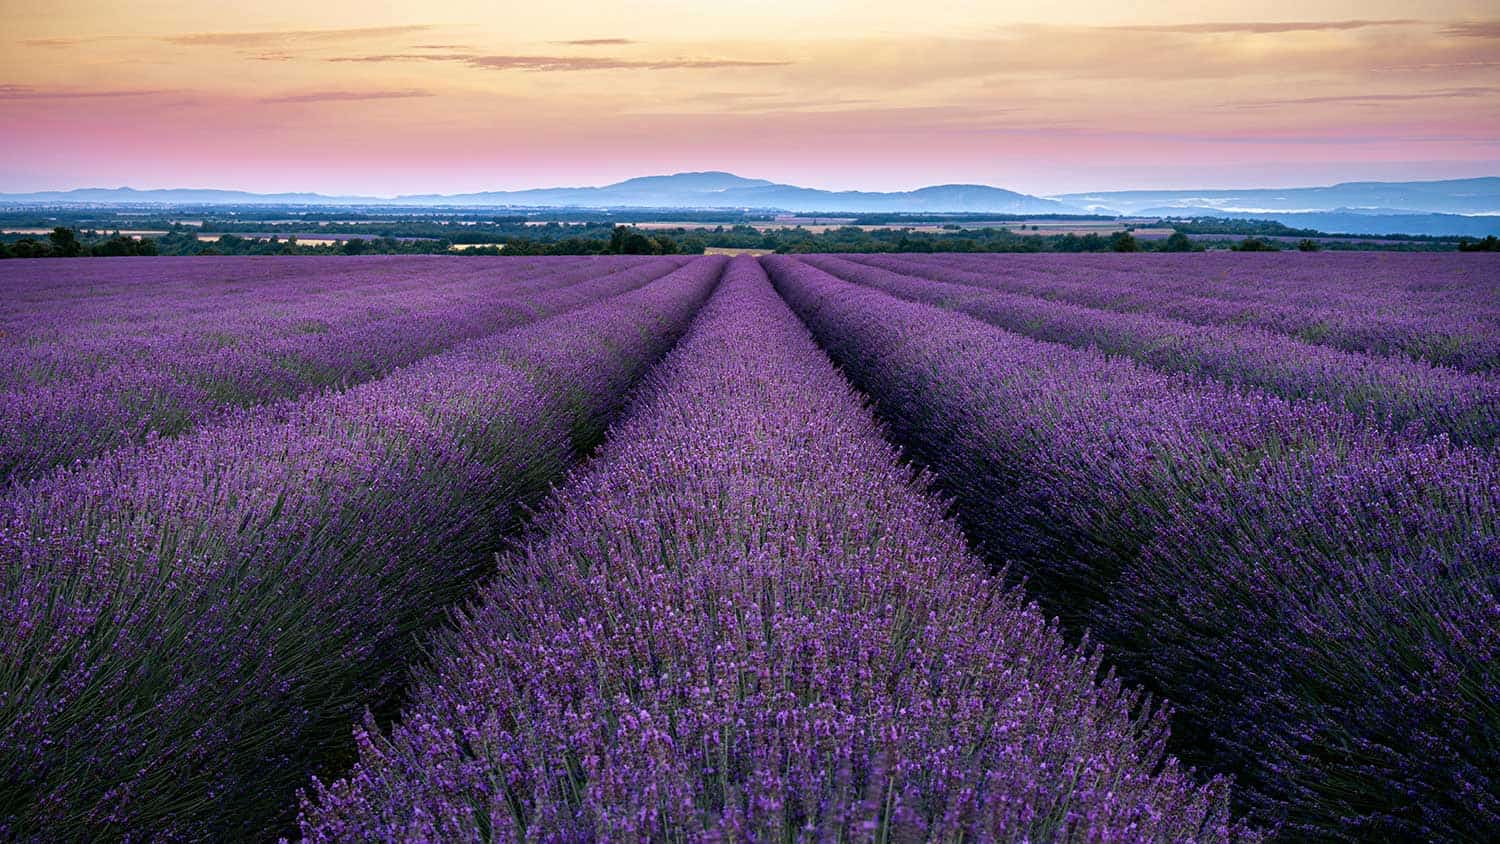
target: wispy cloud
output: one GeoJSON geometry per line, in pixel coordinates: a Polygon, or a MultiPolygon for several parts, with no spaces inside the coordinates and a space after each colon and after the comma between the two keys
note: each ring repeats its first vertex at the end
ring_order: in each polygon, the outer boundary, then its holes
{"type": "Polygon", "coordinates": [[[1024,127],[1000,126],[980,126],[957,130],[986,135],[1032,135],[1042,137],[1063,138],[1070,137],[1103,139],[1112,138],[1234,145],[1302,146],[1360,146],[1384,144],[1453,143],[1488,145],[1500,145],[1500,138],[1477,134],[1382,131],[1356,132],[1342,130],[1298,132],[1256,131],[1231,132],[1180,130],[1141,130],[1104,127],[1060,127],[1046,126],[1024,127]]]}
{"type": "Polygon", "coordinates": [[[1287,105],[1320,104],[1334,104],[1341,103],[1374,105],[1395,102],[1415,102],[1460,99],[1489,98],[1500,95],[1500,88],[1489,86],[1471,86],[1467,87],[1405,93],[1373,93],[1256,100],[1229,104],[1229,108],[1264,108],[1287,105]]]}
{"type": "Polygon", "coordinates": [[[57,37],[45,38],[25,39],[20,42],[23,46],[50,48],[63,48],[72,46],[92,39],[57,37]]]}
{"type": "Polygon", "coordinates": [[[1452,24],[1444,28],[1443,33],[1450,36],[1484,38],[1500,38],[1500,21],[1469,21],[1452,24]]]}
{"type": "Polygon", "coordinates": [[[445,62],[465,62],[475,58],[475,54],[469,53],[384,53],[366,55],[329,57],[326,61],[337,63],[374,63],[416,61],[445,62]]]}
{"type": "Polygon", "coordinates": [[[782,66],[790,63],[784,61],[717,58],[630,59],[615,57],[527,55],[488,55],[464,53],[387,53],[356,56],[343,56],[328,58],[329,62],[393,62],[414,61],[455,62],[486,70],[514,70],[536,72],[570,72],[616,70],[663,70],[782,66]]]}
{"type": "Polygon", "coordinates": [[[608,57],[490,55],[474,57],[466,62],[471,66],[495,70],[558,71],[579,71],[629,69],[657,70],[779,66],[789,63],[781,61],[728,59],[724,58],[679,58],[652,60],[637,60],[608,57]]]}
{"type": "Polygon", "coordinates": [[[430,25],[404,25],[400,26],[366,27],[337,29],[281,30],[238,32],[212,32],[165,36],[159,36],[156,40],[175,45],[185,46],[257,47],[303,42],[341,42],[415,33],[432,29],[430,25]]]}
{"type": "Polygon", "coordinates": [[[431,25],[404,25],[395,26],[325,29],[242,31],[236,32],[209,32],[148,36],[106,35],[78,37],[56,37],[23,40],[21,44],[34,47],[63,48],[108,41],[152,41],[180,46],[211,46],[237,48],[273,47],[299,43],[338,43],[416,33],[432,29],[431,25]]]}
{"type": "Polygon", "coordinates": [[[766,93],[708,91],[682,95],[667,102],[653,102],[642,108],[629,110],[623,113],[635,116],[728,114],[778,116],[816,112],[850,114],[853,110],[868,107],[878,101],[870,98],[834,95],[818,96],[800,96],[794,93],[766,93]]]}
{"type": "Polygon", "coordinates": [[[1370,71],[1376,73],[1402,73],[1412,71],[1441,71],[1455,73],[1486,71],[1492,68],[1500,68],[1500,60],[1477,60],[1469,61],[1435,62],[1395,64],[1371,67],[1370,71]]]}
{"type": "Polygon", "coordinates": [[[86,99],[153,96],[172,93],[164,90],[154,89],[46,89],[20,85],[0,85],[0,100],[41,100],[86,99]]]}
{"type": "MultiPolygon", "coordinates": [[[[1404,93],[1412,89],[1488,84],[1493,80],[1478,78],[1497,56],[1489,40],[1442,36],[1439,24],[1387,29],[1352,28],[1356,22],[1333,21],[1326,32],[1317,24],[1296,24],[1308,31],[1266,36],[1252,31],[1259,23],[1187,25],[1171,29],[1032,24],[1009,25],[979,37],[888,36],[779,45],[797,58],[794,69],[780,74],[779,84],[890,98],[896,93],[924,89],[940,97],[955,84],[1044,86],[1086,99],[1094,95],[1078,88],[1095,80],[1125,80],[1155,84],[1250,86],[1253,80],[1284,86],[1291,80],[1313,88],[1307,94],[1329,93],[1327,86],[1338,83],[1342,90],[1360,90],[1360,84],[1387,67],[1411,68],[1433,77],[1422,83],[1388,81],[1378,89],[1404,93]]],[[[1204,89],[1195,93],[1195,100],[1223,101],[1204,89]]],[[[1234,92],[1241,96],[1266,93],[1246,86],[1234,92]]]]}
{"type": "Polygon", "coordinates": [[[609,38],[590,38],[550,42],[558,45],[591,47],[596,46],[618,46],[629,45],[639,43],[631,39],[625,38],[613,37],[609,38]]]}
{"type": "Polygon", "coordinates": [[[434,96],[431,92],[419,89],[371,91],[318,91],[261,98],[259,102],[267,104],[290,104],[382,100],[420,98],[434,96]]]}
{"type": "Polygon", "coordinates": [[[1415,25],[1425,23],[1418,19],[1390,19],[1368,20],[1355,19],[1353,20],[1282,22],[1254,21],[1240,22],[1210,22],[1187,24],[1141,24],[1100,27],[1106,29],[1149,32],[1180,33],[1224,33],[1269,34],[1296,32],[1346,31],[1374,27],[1415,25]]]}

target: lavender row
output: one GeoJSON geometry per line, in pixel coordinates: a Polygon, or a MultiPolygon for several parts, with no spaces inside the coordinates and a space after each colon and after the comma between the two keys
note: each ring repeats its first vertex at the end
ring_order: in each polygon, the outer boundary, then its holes
{"type": "Polygon", "coordinates": [[[957,310],[1004,329],[1038,339],[1123,355],[1162,370],[1201,375],[1231,384],[1267,390],[1289,399],[1325,401],[1388,428],[1421,436],[1445,434],[1457,442],[1489,447],[1500,437],[1500,380],[1399,358],[1378,357],[1307,344],[1276,333],[1241,326],[1202,326],[1145,314],[1121,314],[1027,296],[931,280],[830,256],[805,256],[803,261],[845,279],[910,300],[957,310]]]}
{"type": "MultiPolygon", "coordinates": [[[[231,311],[218,314],[215,332],[195,331],[191,340],[180,333],[143,338],[102,369],[94,369],[88,347],[67,350],[65,373],[49,376],[47,383],[18,384],[0,393],[0,479],[27,480],[47,471],[153,435],[174,435],[235,408],[299,395],[324,387],[366,381],[467,339],[511,327],[643,283],[681,265],[682,258],[625,262],[586,259],[554,264],[545,274],[500,286],[483,276],[454,290],[445,287],[396,300],[390,310],[373,319],[352,319],[350,302],[359,302],[357,291],[343,290],[340,302],[324,310],[308,304],[293,315],[268,320],[231,311]]],[[[128,345],[108,337],[96,338],[102,347],[128,345]]],[[[354,276],[360,285],[378,282],[379,276],[354,276]]]]}
{"type": "Polygon", "coordinates": [[[1132,717],[1142,699],[1100,672],[1099,656],[1070,648],[1037,612],[987,576],[959,533],[881,437],[870,415],[749,259],[737,259],[679,347],[651,375],[641,397],[594,462],[549,503],[540,522],[548,531],[501,565],[501,575],[438,643],[413,704],[389,737],[369,722],[358,732],[362,759],[348,778],[315,788],[301,819],[305,840],[991,840],[1224,840],[1244,832],[1229,822],[1224,782],[1200,786],[1161,750],[1166,721],[1160,712],[1132,717]]]}
{"type": "Polygon", "coordinates": [[[81,258],[0,266],[0,330],[7,332],[0,340],[13,340],[12,328],[23,328],[29,337],[40,333],[30,315],[43,314],[47,318],[64,313],[99,330],[110,330],[116,323],[135,324],[160,320],[163,310],[191,319],[226,309],[274,308],[326,294],[358,289],[362,299],[390,290],[431,285],[445,280],[466,281],[481,278],[509,278],[543,269],[550,259],[468,259],[457,256],[385,256],[169,257],[118,260],[106,266],[81,258]]]}
{"type": "MultiPolygon", "coordinates": [[[[93,312],[81,305],[54,315],[21,308],[27,327],[0,350],[7,411],[0,411],[0,429],[9,431],[11,444],[0,457],[47,464],[47,455],[28,455],[31,447],[67,461],[105,447],[89,441],[130,441],[153,429],[173,432],[224,405],[252,403],[296,394],[325,384],[366,380],[383,366],[403,363],[484,330],[524,318],[527,308],[496,294],[543,290],[557,282],[524,283],[532,273],[470,273],[457,281],[429,266],[425,273],[395,272],[394,265],[364,263],[334,274],[325,267],[302,265],[307,276],[286,281],[261,269],[299,261],[242,259],[236,264],[197,271],[178,263],[174,272],[141,274],[172,277],[210,289],[196,293],[166,282],[118,299],[113,307],[93,312]],[[232,273],[221,282],[242,292],[231,298],[213,296],[215,271],[232,273]]],[[[87,268],[76,267],[80,282],[87,268]]]]}
{"type": "Polygon", "coordinates": [[[1002,260],[955,256],[922,258],[859,256],[859,260],[899,271],[914,271],[933,279],[1043,297],[1108,310],[1149,313],[1203,325],[1246,325],[1287,335],[1303,341],[1359,353],[1395,355],[1474,372],[1500,370],[1500,304],[1495,301],[1500,266],[1481,255],[1385,255],[1373,260],[1362,255],[1226,255],[1150,256],[1007,256],[1002,260]],[[1354,297],[1346,292],[1365,274],[1379,282],[1354,297]]]}
{"type": "Polygon", "coordinates": [[[57,261],[62,272],[0,273],[0,292],[8,296],[0,311],[0,360],[5,361],[0,386],[77,379],[118,364],[145,359],[176,345],[201,347],[204,352],[233,343],[247,343],[381,319],[426,306],[461,289],[497,291],[550,271],[535,261],[512,264],[485,263],[467,267],[439,260],[424,265],[388,256],[354,258],[345,265],[310,257],[243,257],[226,259],[162,258],[162,266],[127,261],[111,272],[86,259],[57,261]],[[47,274],[71,280],[75,286],[67,296],[43,296],[47,274]]]}
{"type": "MultiPolygon", "coordinates": [[[[81,381],[116,368],[137,368],[156,359],[200,359],[195,369],[208,369],[227,356],[258,353],[295,363],[296,353],[328,335],[418,313],[437,314],[503,294],[542,291],[566,281],[560,274],[591,268],[597,275],[629,264],[600,258],[459,267],[442,261],[424,265],[357,259],[341,269],[311,259],[295,258],[237,258],[231,264],[199,268],[190,263],[174,262],[169,270],[139,273],[158,282],[94,302],[67,303],[51,311],[33,303],[9,309],[20,327],[6,330],[0,343],[1,383],[8,388],[81,381]],[[279,342],[293,344],[284,349],[264,349],[279,342]]],[[[81,285],[98,262],[83,261],[73,268],[81,285]]],[[[109,286],[123,287],[115,277],[109,286]]]]}
{"type": "Polygon", "coordinates": [[[1071,629],[1092,628],[1120,664],[1181,708],[1174,724],[1194,758],[1238,775],[1237,792],[1259,820],[1297,837],[1461,840],[1500,833],[1500,622],[1500,472],[1491,456],[1438,439],[1418,442],[1384,433],[1333,409],[1157,372],[1124,359],[1023,338],[967,317],[852,285],[794,259],[767,258],[774,282],[915,456],[936,472],[971,536],[993,561],[1009,562],[1071,629]]]}
{"type": "Polygon", "coordinates": [[[350,391],[259,409],[185,436],[113,452],[78,470],[56,473],[0,499],[0,622],[10,634],[0,640],[0,810],[0,838],[43,839],[63,829],[93,838],[232,839],[258,835],[289,818],[294,791],[310,774],[351,753],[348,725],[365,706],[389,707],[421,632],[489,566],[503,531],[567,464],[598,439],[629,385],[679,336],[718,278],[724,259],[700,259],[637,290],[509,332],[482,338],[350,391]]]}
{"type": "Polygon", "coordinates": [[[1119,288],[1148,291],[1161,297],[1237,304],[1243,306],[1269,306],[1359,316],[1442,318],[1459,306],[1492,320],[1500,317],[1500,295],[1493,287],[1494,270],[1488,261],[1461,254],[1390,253],[1376,256],[1339,253],[1316,255],[1239,254],[1222,252],[1208,255],[1076,255],[1063,262],[1047,262],[1031,255],[1014,265],[997,255],[910,256],[919,262],[957,265],[982,272],[1038,277],[1074,283],[1100,276],[1129,276],[1130,283],[1119,288]]]}

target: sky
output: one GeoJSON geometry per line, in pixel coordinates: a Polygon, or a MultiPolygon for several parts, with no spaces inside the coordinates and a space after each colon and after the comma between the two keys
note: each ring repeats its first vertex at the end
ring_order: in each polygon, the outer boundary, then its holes
{"type": "Polygon", "coordinates": [[[1403,180],[1500,174],[1500,7],[1492,0],[1461,2],[1159,0],[1151,3],[758,0],[754,3],[424,0],[420,2],[281,0],[226,5],[195,0],[0,2],[0,192],[91,186],[198,187],[384,195],[603,184],[638,175],[710,169],[822,188],[894,190],[951,182],[982,183],[1038,194],[1129,188],[1293,186],[1359,179],[1403,180]]]}

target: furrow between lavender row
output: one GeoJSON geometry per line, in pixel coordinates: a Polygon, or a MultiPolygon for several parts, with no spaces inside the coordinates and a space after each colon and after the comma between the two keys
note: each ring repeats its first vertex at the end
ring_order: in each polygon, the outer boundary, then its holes
{"type": "Polygon", "coordinates": [[[163,312],[185,314],[190,321],[225,309],[270,310],[308,299],[319,302],[355,290],[366,296],[437,284],[501,278],[517,278],[547,271],[548,259],[472,259],[466,256],[373,256],[158,257],[147,260],[128,259],[106,262],[40,262],[0,265],[0,327],[24,327],[34,314],[47,321],[64,311],[107,331],[117,323],[125,329],[160,318],[163,312]]]}
{"type": "Polygon", "coordinates": [[[1150,315],[1114,312],[920,277],[918,268],[905,273],[831,256],[806,256],[801,260],[845,279],[907,299],[959,311],[1009,331],[1042,340],[1123,355],[1163,371],[1200,375],[1233,385],[1261,389],[1289,399],[1323,401],[1389,429],[1422,437],[1445,434],[1457,442],[1492,447],[1500,436],[1500,380],[1411,360],[1367,355],[1303,343],[1283,335],[1248,327],[1202,326],[1150,315]]]}
{"type": "Polygon", "coordinates": [[[302,830],[306,841],[414,840],[1224,840],[1255,837],[1228,818],[1226,783],[1201,784],[1162,752],[1164,713],[1137,714],[1141,697],[1101,672],[1099,655],[1069,647],[1038,612],[986,574],[955,526],[883,439],[869,412],[750,260],[738,258],[679,346],[650,375],[639,399],[592,462],[551,499],[528,546],[502,561],[498,578],[437,642],[413,702],[389,735],[371,722],[359,729],[360,761],[347,778],[319,784],[303,805],[302,830]]]}
{"type": "Polygon", "coordinates": [[[482,279],[458,302],[438,300],[406,313],[394,313],[375,321],[327,325],[319,332],[296,331],[271,336],[233,314],[227,314],[224,335],[235,341],[223,346],[186,343],[170,336],[151,346],[152,354],[121,361],[98,372],[81,371],[52,383],[16,385],[0,394],[0,480],[25,481],[49,471],[152,436],[175,435],[233,410],[368,380],[469,339],[525,323],[642,284],[681,265],[680,258],[624,263],[567,262],[540,276],[526,278],[491,293],[482,279]]]}
{"type": "Polygon", "coordinates": [[[1493,372],[1500,364],[1500,312],[1485,258],[1460,255],[1387,255],[1374,264],[1357,256],[1258,256],[1230,254],[1182,256],[1070,256],[1045,262],[1037,256],[857,256],[861,262],[948,282],[1029,295],[1113,311],[1147,313],[1201,325],[1250,326],[1349,352],[1397,356],[1478,373],[1493,372]],[[1363,274],[1375,280],[1358,295],[1347,295],[1363,274]]]}
{"type": "Polygon", "coordinates": [[[78,291],[74,297],[48,305],[26,301],[31,288],[0,277],[0,287],[12,287],[17,308],[7,308],[0,320],[0,384],[6,387],[82,377],[183,346],[203,354],[231,345],[252,345],[386,319],[445,302],[464,303],[489,293],[506,292],[584,262],[579,259],[545,265],[528,262],[505,265],[483,262],[466,265],[440,261],[424,265],[379,258],[351,258],[343,266],[304,257],[243,258],[223,263],[202,259],[160,259],[166,267],[127,261],[120,268],[100,262],[69,263],[59,275],[72,280],[78,291]]]}
{"type": "Polygon", "coordinates": [[[1317,403],[1300,403],[1157,372],[1124,359],[1020,337],[971,318],[855,285],[789,257],[764,259],[778,288],[918,461],[936,473],[968,532],[994,563],[1008,563],[1071,631],[1093,630],[1119,664],[1180,707],[1174,726],[1191,757],[1237,775],[1236,793],[1257,819],[1295,837],[1467,840],[1500,831],[1500,748],[1493,740],[1500,715],[1500,469],[1482,450],[1394,436],[1317,403]]]}
{"type": "Polygon", "coordinates": [[[593,443],[631,385],[681,334],[718,279],[724,259],[706,258],[617,296],[524,327],[476,340],[349,391],[248,412],[235,423],[118,451],[76,470],[57,473],[0,498],[0,617],[10,634],[0,644],[0,836],[39,841],[71,829],[80,838],[239,838],[263,835],[289,820],[295,789],[351,753],[348,726],[364,707],[390,708],[423,631],[483,573],[518,512],[593,443]]]}
{"type": "Polygon", "coordinates": [[[1294,254],[1215,252],[1190,254],[1075,254],[1067,261],[1048,260],[1035,255],[983,253],[907,256],[923,264],[960,267],[985,273],[996,272],[1018,278],[1035,275],[1065,284],[1085,284],[1099,276],[1116,280],[1130,276],[1130,287],[1150,294],[1252,306],[1269,305],[1303,311],[1322,311],[1356,315],[1372,313],[1440,316],[1455,305],[1467,305],[1475,312],[1493,318],[1500,314],[1500,294],[1493,290],[1485,261],[1458,254],[1418,253],[1352,254],[1348,253],[1294,254]]]}

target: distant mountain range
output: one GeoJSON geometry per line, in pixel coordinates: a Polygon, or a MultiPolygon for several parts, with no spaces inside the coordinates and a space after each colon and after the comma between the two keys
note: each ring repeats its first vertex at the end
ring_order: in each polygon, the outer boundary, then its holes
{"type": "Polygon", "coordinates": [[[729,173],[712,171],[636,178],[601,187],[556,188],[452,194],[403,195],[392,198],[294,193],[260,194],[238,191],[202,189],[137,190],[130,188],[97,188],[17,194],[0,194],[0,203],[95,203],[336,205],[515,207],[750,209],[819,212],[964,212],[1022,214],[1043,213],[1077,213],[1077,208],[1064,203],[983,185],[940,185],[904,192],[827,191],[740,177],[729,173]]]}
{"type": "Polygon", "coordinates": [[[741,209],[815,213],[890,213],[1101,214],[1121,216],[1218,216],[1277,220],[1294,226],[1361,233],[1453,234],[1478,235],[1500,232],[1500,177],[1410,182],[1352,182],[1320,187],[1230,190],[1109,191],[1040,197],[983,185],[949,184],[898,192],[829,191],[742,177],[726,172],[712,171],[635,178],[604,186],[379,197],[291,193],[264,194],[230,190],[200,189],[138,190],[126,187],[0,194],[0,205],[102,204],[337,206],[445,206],[478,208],[697,209],[741,209]]]}
{"type": "Polygon", "coordinates": [[[827,191],[746,178],[724,172],[712,171],[636,178],[603,187],[561,188],[456,195],[399,196],[401,202],[520,205],[538,207],[622,208],[627,207],[675,208],[729,208],[766,209],[801,212],[928,212],[939,211],[996,213],[1069,213],[1076,209],[1061,202],[982,185],[941,185],[905,192],[827,191]]]}
{"type": "Polygon", "coordinates": [[[1376,214],[1441,213],[1452,214],[1500,214],[1500,176],[1452,180],[1404,182],[1350,182],[1320,187],[1231,190],[1151,190],[1061,194],[1052,198],[1080,208],[1098,209],[1106,213],[1156,215],[1162,213],[1195,214],[1207,211],[1296,213],[1341,210],[1349,213],[1376,214]]]}
{"type": "Polygon", "coordinates": [[[1492,234],[1500,235],[1500,216],[1413,212],[1373,212],[1351,209],[1337,209],[1330,211],[1277,212],[1273,211],[1250,212],[1230,211],[1206,207],[1185,208],[1177,207],[1158,207],[1142,210],[1141,216],[1166,217],[1216,217],[1249,220],[1272,220],[1294,228],[1311,229],[1327,233],[1342,233],[1380,235],[1484,236],[1492,234]]]}

